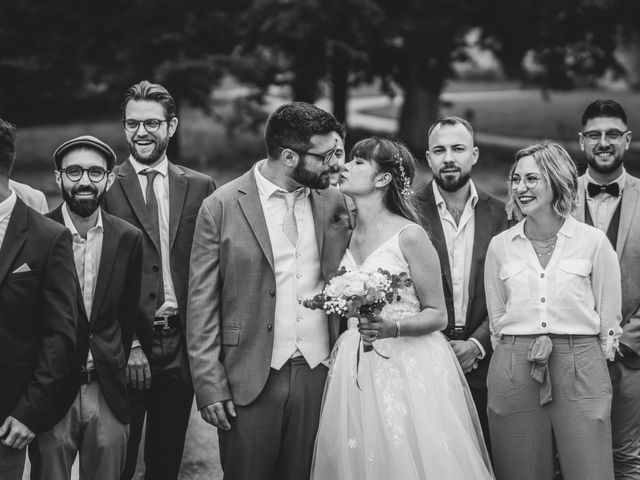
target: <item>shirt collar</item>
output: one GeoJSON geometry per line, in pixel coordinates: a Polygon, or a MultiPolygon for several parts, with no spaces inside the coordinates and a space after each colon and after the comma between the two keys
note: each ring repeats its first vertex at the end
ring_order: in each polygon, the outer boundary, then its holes
{"type": "MultiPolygon", "coordinates": [[[[569,215],[564,221],[558,232],[558,235],[562,235],[566,237],[572,237],[578,222],[573,216],[569,215]]],[[[526,217],[507,231],[510,232],[510,241],[517,237],[526,238],[524,231],[524,226],[526,222],[526,217]]]]}
{"type": "MultiPolygon", "coordinates": [[[[286,191],[280,187],[267,179],[261,174],[260,169],[262,165],[266,162],[266,160],[262,160],[255,165],[254,170],[254,174],[259,194],[268,199],[277,191],[286,191]]],[[[304,197],[308,196],[310,193],[310,189],[304,186],[304,197]]]]}
{"type": "MultiPolygon", "coordinates": [[[[440,210],[446,209],[446,203],[435,181],[433,181],[432,184],[434,195],[435,202],[437,206],[440,210]]],[[[470,192],[469,190],[470,195],[469,199],[467,203],[471,202],[471,208],[474,209],[478,201],[478,195],[477,190],[472,180],[469,178],[470,192]]]]}
{"type": "MultiPolygon", "coordinates": [[[[617,183],[619,187],[619,191],[622,192],[624,188],[626,181],[626,175],[627,177],[626,171],[623,166],[622,172],[612,183],[617,183]]],[[[600,184],[594,180],[590,175],[588,169],[585,173],[584,189],[586,192],[588,183],[600,184]]]]}
{"type": "MultiPolygon", "coordinates": [[[[168,175],[168,159],[166,155],[163,159],[159,164],[152,168],[152,170],[155,170],[165,177],[168,175]]],[[[129,159],[137,175],[142,171],[150,168],[149,166],[141,163],[136,160],[130,155],[129,159]]]]}
{"type": "Polygon", "coordinates": [[[7,199],[0,203],[0,222],[4,221],[12,212],[14,208],[17,198],[16,193],[11,189],[11,193],[7,199]]]}
{"type": "MultiPolygon", "coordinates": [[[[73,221],[70,216],[67,203],[66,202],[61,206],[62,214],[65,227],[70,230],[72,236],[80,236],[73,221]]],[[[102,209],[98,208],[98,215],[96,223],[89,231],[96,229],[103,231],[103,224],[102,219],[101,210],[102,209]]]]}

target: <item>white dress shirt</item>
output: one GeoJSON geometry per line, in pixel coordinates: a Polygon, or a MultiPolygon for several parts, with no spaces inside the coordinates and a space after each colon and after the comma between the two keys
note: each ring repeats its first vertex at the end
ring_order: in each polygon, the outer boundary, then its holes
{"type": "Polygon", "coordinates": [[[276,295],[273,349],[271,367],[279,370],[289,358],[302,355],[311,368],[329,360],[329,340],[326,314],[321,310],[312,310],[301,306],[301,300],[312,297],[321,292],[324,286],[316,237],[316,233],[309,196],[310,190],[305,188],[305,194],[297,197],[294,207],[298,232],[297,244],[293,246],[283,231],[282,227],[287,208],[285,199],[273,193],[283,190],[265,178],[259,171],[265,161],[256,165],[254,173],[272,248],[276,286],[276,295]]]}
{"type": "Polygon", "coordinates": [[[2,245],[10,219],[11,214],[14,208],[17,198],[15,192],[11,191],[10,196],[2,202],[0,204],[0,248],[2,245]]]}
{"type": "Polygon", "coordinates": [[[556,246],[546,268],[542,268],[533,247],[524,234],[524,226],[526,219],[492,239],[487,252],[485,267],[485,285],[492,340],[495,347],[501,335],[538,335],[545,334],[598,335],[602,347],[607,358],[613,359],[621,332],[621,279],[617,256],[604,233],[569,216],[564,222],[558,233],[556,246]]]}
{"type": "MultiPolygon", "coordinates": [[[[432,182],[435,200],[446,243],[451,275],[455,325],[464,326],[466,321],[469,297],[469,283],[475,231],[475,208],[478,201],[478,195],[474,183],[469,179],[470,189],[470,195],[466,203],[458,225],[448,209],[436,182],[432,182]]],[[[486,353],[482,345],[474,338],[468,338],[477,345],[480,351],[479,360],[485,357],[486,353]]]]}
{"type": "Polygon", "coordinates": [[[620,195],[616,197],[604,192],[592,197],[588,196],[587,187],[588,183],[600,184],[589,175],[588,170],[585,174],[584,188],[585,192],[584,194],[591,218],[594,226],[606,233],[614,213],[617,208],[622,197],[622,193],[625,185],[626,173],[623,168],[622,174],[611,183],[617,183],[619,187],[620,195]]]}
{"type": "MultiPolygon", "coordinates": [[[[155,314],[155,317],[175,315],[178,311],[178,307],[174,284],[172,280],[170,264],[169,229],[169,219],[170,205],[169,190],[168,161],[167,156],[157,165],[151,170],[156,170],[161,175],[156,175],[153,184],[158,206],[158,213],[161,254],[161,259],[165,302],[159,307],[155,314]]],[[[149,166],[142,164],[130,156],[129,159],[135,171],[142,190],[143,197],[146,203],[146,198],[147,176],[139,172],[149,169],[149,166]]]]}
{"type": "MultiPolygon", "coordinates": [[[[95,292],[101,256],[104,232],[102,218],[100,209],[98,209],[98,217],[96,221],[96,225],[90,228],[87,233],[86,239],[79,234],[70,216],[66,202],[62,207],[62,214],[65,226],[72,234],[74,261],[83,301],[88,320],[90,320],[91,316],[93,300],[95,292]]],[[[93,370],[94,365],[91,350],[89,350],[86,366],[87,371],[93,370]]]]}

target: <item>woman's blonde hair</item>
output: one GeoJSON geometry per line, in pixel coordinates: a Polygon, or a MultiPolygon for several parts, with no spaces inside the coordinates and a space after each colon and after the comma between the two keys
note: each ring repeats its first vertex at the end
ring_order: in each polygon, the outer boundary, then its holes
{"type": "Polygon", "coordinates": [[[511,178],[520,159],[529,156],[533,157],[541,172],[543,177],[548,183],[553,194],[552,207],[557,214],[564,218],[568,217],[577,205],[577,180],[578,176],[576,167],[570,156],[564,148],[557,144],[549,142],[532,145],[516,152],[515,161],[509,172],[509,191],[506,209],[508,218],[520,220],[525,216],[515,200],[516,192],[511,187],[511,178]]]}

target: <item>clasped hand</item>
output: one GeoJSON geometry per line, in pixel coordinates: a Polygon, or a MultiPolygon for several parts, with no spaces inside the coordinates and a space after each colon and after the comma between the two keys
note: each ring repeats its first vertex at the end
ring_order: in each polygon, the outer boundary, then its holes
{"type": "Polygon", "coordinates": [[[396,326],[394,322],[384,318],[379,315],[375,315],[372,317],[361,317],[358,325],[358,329],[361,336],[362,340],[365,345],[372,345],[375,340],[383,338],[389,338],[395,336],[396,326]]]}

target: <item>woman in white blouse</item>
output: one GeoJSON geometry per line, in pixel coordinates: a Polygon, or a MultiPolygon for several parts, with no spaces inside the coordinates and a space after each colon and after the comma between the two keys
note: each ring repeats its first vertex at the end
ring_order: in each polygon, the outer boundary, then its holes
{"type": "Polygon", "coordinates": [[[621,332],[621,287],[618,259],[604,232],[576,220],[570,215],[576,204],[577,173],[574,163],[563,148],[555,144],[546,143],[532,146],[518,152],[509,176],[510,191],[507,214],[522,221],[492,239],[486,256],[485,287],[494,351],[488,374],[488,413],[497,480],[552,480],[553,474],[555,440],[564,480],[613,480],[610,415],[612,389],[605,360],[614,358],[621,332]]]}

